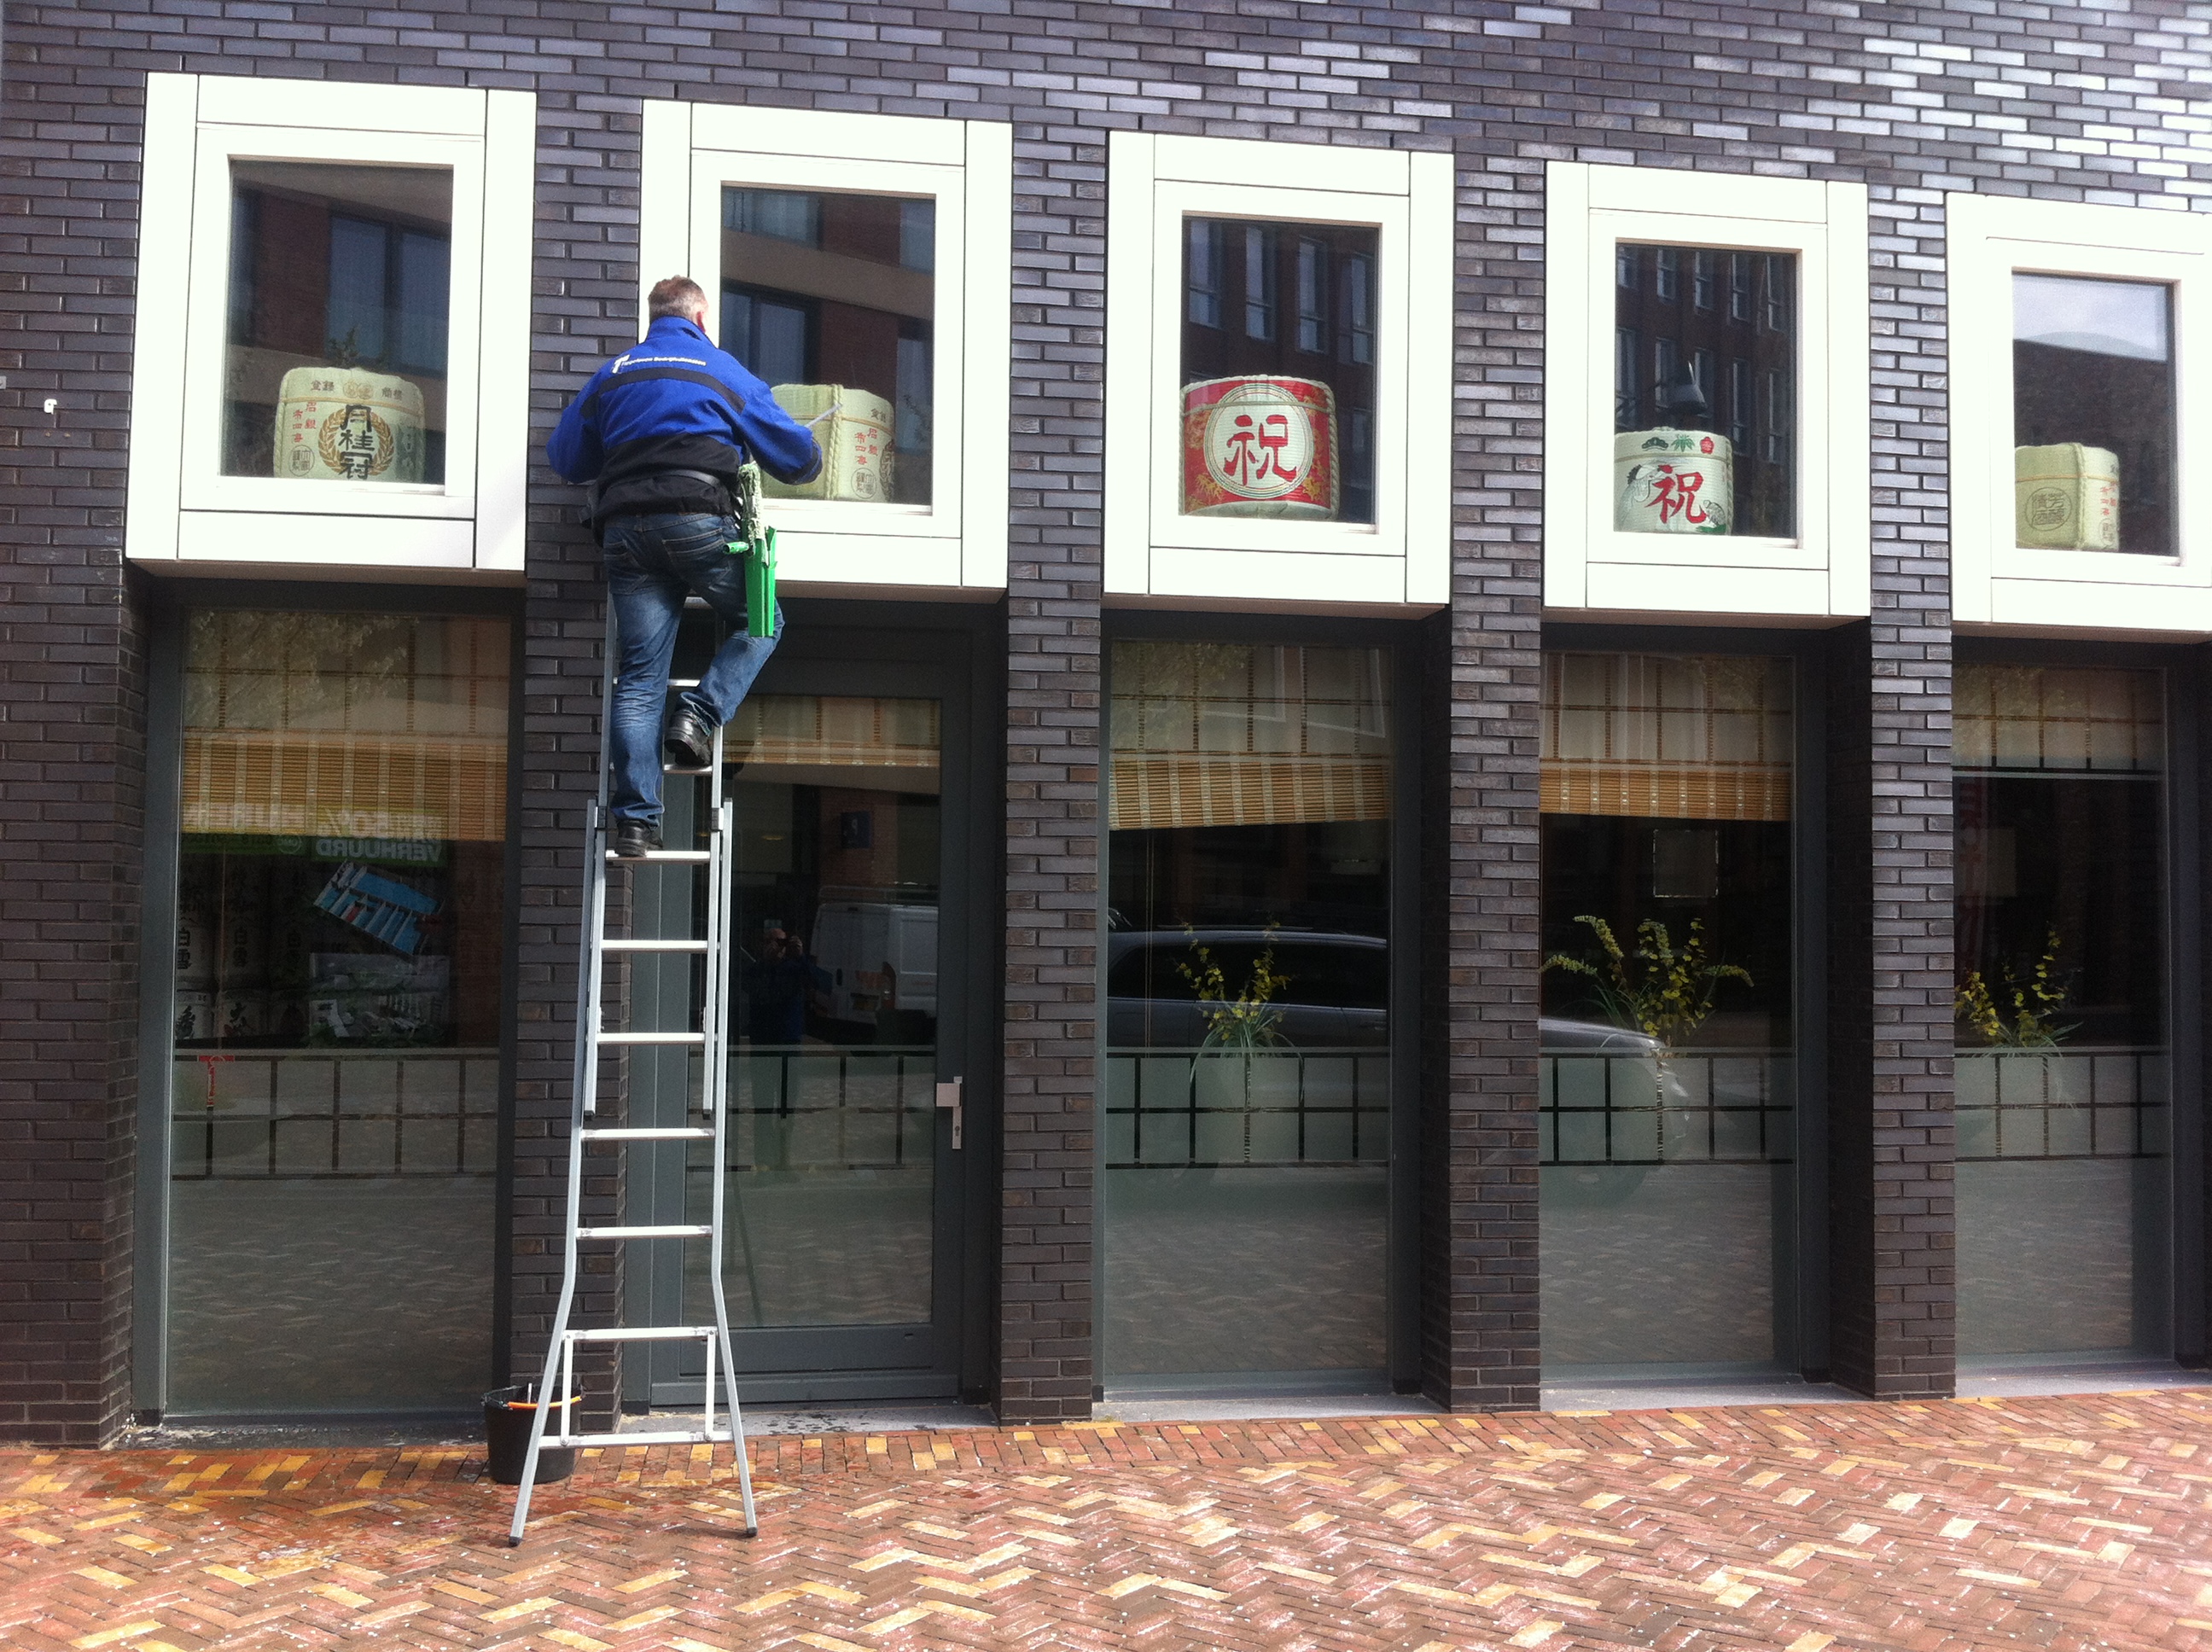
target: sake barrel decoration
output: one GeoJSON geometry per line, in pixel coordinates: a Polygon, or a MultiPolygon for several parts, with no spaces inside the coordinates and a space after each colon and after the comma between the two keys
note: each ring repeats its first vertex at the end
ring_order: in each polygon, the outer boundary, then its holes
{"type": "Polygon", "coordinates": [[[216,993],[210,989],[179,987],[173,996],[173,1036],[179,1043],[203,1042],[216,1038],[219,1033],[216,993]]]}
{"type": "Polygon", "coordinates": [[[1183,512],[1191,515],[1333,519],[1338,515],[1340,483],[1334,398],[1330,386],[1315,380],[1254,374],[1197,382],[1184,387],[1182,426],[1183,512]]]}
{"type": "Polygon", "coordinates": [[[1614,446],[1615,528],[1622,532],[1728,534],[1733,527],[1733,453],[1728,439],[1707,431],[1665,428],[1617,434],[1614,446]]]}
{"type": "Polygon", "coordinates": [[[267,1033],[270,997],[265,992],[251,989],[227,989],[219,994],[216,1008],[216,1036],[227,1041],[261,1036],[267,1033]]]}
{"type": "Polygon", "coordinates": [[[186,898],[179,902],[176,942],[175,980],[180,988],[212,991],[217,978],[216,933],[204,899],[186,898]]]}
{"type": "Polygon", "coordinates": [[[2119,549],[2120,484],[2117,456],[2112,451],[2081,444],[2065,443],[2015,448],[2016,544],[2027,547],[2112,551],[2119,549]]]}
{"type": "Polygon", "coordinates": [[[814,480],[790,485],[763,476],[763,493],[769,497],[890,503],[895,467],[893,409],[888,399],[865,390],[840,385],[784,384],[772,386],[773,398],[793,419],[810,428],[823,452],[823,468],[814,480]]]}
{"type": "Polygon", "coordinates": [[[422,392],[405,378],[356,368],[306,367],[289,369],[281,380],[275,430],[274,474],[283,478],[419,483],[424,480],[426,441],[422,392]]]}

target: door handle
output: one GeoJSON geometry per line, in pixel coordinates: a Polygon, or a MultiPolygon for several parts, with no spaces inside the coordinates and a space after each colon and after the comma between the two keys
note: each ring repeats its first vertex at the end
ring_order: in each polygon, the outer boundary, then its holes
{"type": "Polygon", "coordinates": [[[936,1107],[940,1109],[951,1108],[951,1148],[957,1151],[963,1146],[963,1078],[957,1077],[947,1082],[939,1082],[935,1087],[936,1107]]]}

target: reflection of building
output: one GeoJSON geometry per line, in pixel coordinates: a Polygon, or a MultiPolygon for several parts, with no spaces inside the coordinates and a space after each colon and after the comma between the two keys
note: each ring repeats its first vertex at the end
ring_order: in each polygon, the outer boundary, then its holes
{"type": "MultiPolygon", "coordinates": [[[[604,634],[597,551],[532,456],[583,372],[638,337],[642,288],[685,268],[714,294],[720,337],[840,446],[842,482],[777,501],[789,634],[730,737],[738,1048],[729,1163],[637,1147],[631,1213],[678,1222],[721,1175],[745,1217],[727,1257],[638,1252],[586,1277],[591,1319],[678,1298],[723,1266],[753,1393],[814,1400],[969,1394],[1018,1420],[1083,1415],[1102,1390],[1420,1390],[1454,1407],[1527,1406],[1577,1371],[1822,1375],[1887,1399],[1945,1392],[1993,1360],[2197,1363],[2205,1351],[2201,711],[2212,621],[2212,515],[2179,442],[2205,421],[2212,229],[2170,166],[2106,142],[2113,119],[2178,149],[2191,120],[2128,77],[2170,52],[2159,18],[2063,5],[1984,82],[1943,67],[1987,44],[1951,10],[1910,6],[1913,58],[1809,13],[1796,45],[1741,39],[1694,85],[1674,71],[1680,20],[1593,8],[1377,45],[1368,23],[1312,9],[1296,46],[1232,16],[1130,37],[1118,12],[1014,2],[957,50],[795,18],[745,85],[666,78],[678,7],[586,60],[530,21],[497,88],[467,88],[330,6],[295,7],[301,36],[344,23],[347,51],[210,37],[189,74],[145,73],[139,40],[88,15],[64,60],[7,59],[27,234],[0,252],[37,328],[8,371],[42,434],[11,464],[5,922],[10,1100],[32,1128],[0,1166],[0,1199],[34,1214],[0,1265],[27,1360],[0,1370],[0,1431],[91,1442],[141,1413],[449,1409],[535,1357],[554,1289],[542,1242],[565,1172],[582,806],[591,790],[604,634]],[[1660,433],[1706,486],[1728,458],[1728,532],[1644,531],[1618,510],[1617,440],[1660,433]],[[1571,88],[1603,147],[1571,154],[1556,108],[1498,100],[1505,85],[1571,88]],[[1188,512],[1184,483],[1211,464],[1244,491],[1188,512]],[[1127,80],[1085,84],[1103,30],[1127,80]],[[2116,64],[2093,104],[2076,52],[2116,64]]],[[[696,1077],[676,1046],[632,1051],[619,1090],[633,1123],[681,1124],[696,1077]]],[[[605,983],[640,1024],[674,1032],[691,954],[636,952],[605,983]]],[[[673,1398],[687,1374],[675,1350],[592,1370],[594,1403],[673,1398]]],[[[673,942],[697,914],[647,875],[618,873],[627,922],[673,942]]]]}

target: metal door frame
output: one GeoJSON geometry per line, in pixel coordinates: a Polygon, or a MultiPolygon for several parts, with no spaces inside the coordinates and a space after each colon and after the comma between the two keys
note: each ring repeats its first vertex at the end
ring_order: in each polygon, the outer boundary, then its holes
{"type": "Polygon", "coordinates": [[[1960,633],[1954,642],[1954,666],[1970,665],[2152,670],[2160,673],[2166,729],[2165,771],[2160,775],[2162,880],[2160,938],[2166,985],[2163,1005],[2169,1072],[2166,1194],[2167,1335],[2164,1351],[2138,1351],[2145,1359],[2171,1358],[2182,1368],[2202,1369],[2207,1359],[2205,1119],[2206,1011],[2203,993],[2205,893],[2199,853],[2204,773],[2199,703],[2207,676],[2204,646],[2159,640],[2063,639],[1977,632],[1960,633]]]}
{"type": "MultiPolygon", "coordinates": [[[[155,577],[148,581],[146,816],[139,910],[143,937],[173,937],[179,915],[185,626],[192,611],[341,612],[430,617],[482,616],[504,619],[510,628],[510,684],[501,906],[499,1032],[499,1118],[492,1241],[484,1260],[493,1274],[488,1388],[502,1379],[512,1309],[512,1169],[521,863],[519,847],[524,738],[525,614],[520,590],[408,584],[155,577]]],[[[150,944],[142,946],[138,1001],[139,1050],[132,1253],[131,1412],[137,1422],[248,1420],[258,1424],[448,1415],[409,1409],[338,1413],[317,1410],[188,1413],[172,1411],[168,1383],[174,947],[150,944]]]]}
{"type": "MultiPolygon", "coordinates": [[[[1425,866],[1421,857],[1424,633],[1416,621],[1291,614],[1109,609],[1101,663],[1102,759],[1099,767],[1096,1060],[1102,1119],[1108,1045],[1107,920],[1111,893],[1109,797],[1113,646],[1119,641],[1223,641],[1238,644],[1376,649],[1386,653],[1395,730],[1391,762],[1391,871],[1386,899],[1389,926],[1389,1151],[1385,1179],[1384,1367],[1368,1375],[1398,1394],[1419,1392],[1421,1350],[1421,1235],[1420,910],[1425,866]]],[[[1106,1131],[1095,1130],[1095,1199],[1091,1228],[1093,1255],[1094,1401],[1103,1400],[1109,1386],[1137,1386],[1146,1379],[1116,1379],[1106,1370],[1106,1131]]],[[[1293,1393],[1329,1389],[1339,1378],[1295,1371],[1236,1373],[1234,1382],[1217,1386],[1205,1373],[1206,1390],[1293,1393]]]]}
{"type": "MultiPolygon", "coordinates": [[[[997,1139],[989,941],[997,920],[988,872],[996,856],[999,810],[982,807],[987,764],[978,761],[977,608],[892,610],[885,604],[810,604],[787,600],[787,635],[757,682],[756,693],[933,698],[941,705],[939,1002],[936,1078],[964,1080],[964,1141],[957,1155],[951,1150],[950,1114],[936,1112],[931,1321],[921,1323],[732,1330],[741,1395],[746,1403],[937,1398],[975,1394],[986,1382],[979,1352],[988,1318],[988,1200],[997,1139]]],[[[684,1221],[683,1144],[632,1152],[628,1200],[632,1221],[684,1221]]],[[[672,1344],[641,1350],[626,1364],[624,1401],[632,1409],[685,1402],[699,1380],[679,1364],[694,1349],[672,1344]]],[[[672,1247],[632,1261],[626,1285],[631,1321],[681,1317],[682,1266],[672,1247]]],[[[680,1106],[689,1086],[672,1072],[645,1097],[633,1067],[630,1109],[680,1106]]]]}
{"type": "Polygon", "coordinates": [[[1826,1040],[1830,922],[1827,885],[1827,846],[1830,826],[1826,778],[1831,629],[1546,621],[1539,652],[1594,652],[1685,656],[1719,655],[1788,659],[1792,669],[1792,800],[1790,908],[1793,927],[1791,1000],[1796,1122],[1796,1157],[1784,1176],[1790,1208],[1775,1210],[1771,1262],[1774,1294],[1772,1366],[1817,1382],[1827,1381],[1830,1357],[1828,1055],[1826,1040]]]}

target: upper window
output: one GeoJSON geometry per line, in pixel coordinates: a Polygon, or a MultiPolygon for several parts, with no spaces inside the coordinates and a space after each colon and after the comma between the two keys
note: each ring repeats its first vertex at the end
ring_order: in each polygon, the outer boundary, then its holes
{"type": "Polygon", "coordinates": [[[530,276],[534,99],[520,93],[388,87],[370,100],[333,99],[327,83],[239,76],[149,76],[133,387],[127,554],[135,559],[349,569],[372,580],[430,569],[520,571],[529,434],[530,276]]]}
{"type": "Polygon", "coordinates": [[[2173,548],[2174,370],[2169,285],[2164,284],[2016,272],[2012,276],[2014,428],[2018,545],[2172,556],[2173,548]]]}
{"type": "Polygon", "coordinates": [[[1374,228],[1189,217],[1184,220],[1186,312],[1182,343],[1183,463],[1181,509],[1194,516],[1268,517],[1372,523],[1375,519],[1377,233],[1374,228]]]}
{"type": "Polygon", "coordinates": [[[1546,602],[1550,607],[1838,616],[1868,612],[1870,592],[1869,376],[1866,193],[1860,185],[1558,162],[1547,169],[1545,488],[1546,602]]]}
{"type": "Polygon", "coordinates": [[[452,264],[453,176],[450,168],[351,166],[233,159],[222,469],[224,475],[362,482],[441,483],[445,481],[447,359],[452,264]]]}
{"type": "Polygon", "coordinates": [[[2206,519],[2208,492],[2179,458],[2209,416],[2198,376],[2185,368],[2191,342],[2212,334],[2212,226],[2187,213],[1961,194],[1946,196],[1950,342],[1951,556],[1954,614],[1958,622],[2172,632],[2212,632],[2212,522],[2206,519]]]}
{"type": "Polygon", "coordinates": [[[929,199],[732,187],[723,190],[721,343],[769,386],[780,405],[813,429],[825,455],[821,475],[804,484],[766,483],[770,496],[929,505],[932,496],[935,201],[929,199]]]}
{"type": "Polygon", "coordinates": [[[778,404],[813,432],[824,454],[819,475],[802,484],[766,483],[784,579],[796,586],[1000,588],[1005,586],[1012,357],[1012,128],[999,123],[746,107],[741,105],[649,102],[645,106],[640,286],[684,270],[715,294],[717,341],[769,386],[778,404]]]}
{"type": "Polygon", "coordinates": [[[1112,139],[1109,232],[1105,520],[1106,589],[1121,594],[1269,599],[1279,603],[1435,604],[1448,595],[1451,397],[1449,346],[1451,321],[1451,161],[1442,155],[1121,133],[1112,139]]]}
{"type": "Polygon", "coordinates": [[[1617,243],[1614,414],[1615,527],[1623,532],[1794,536],[1796,518],[1796,255],[1617,243]]]}

